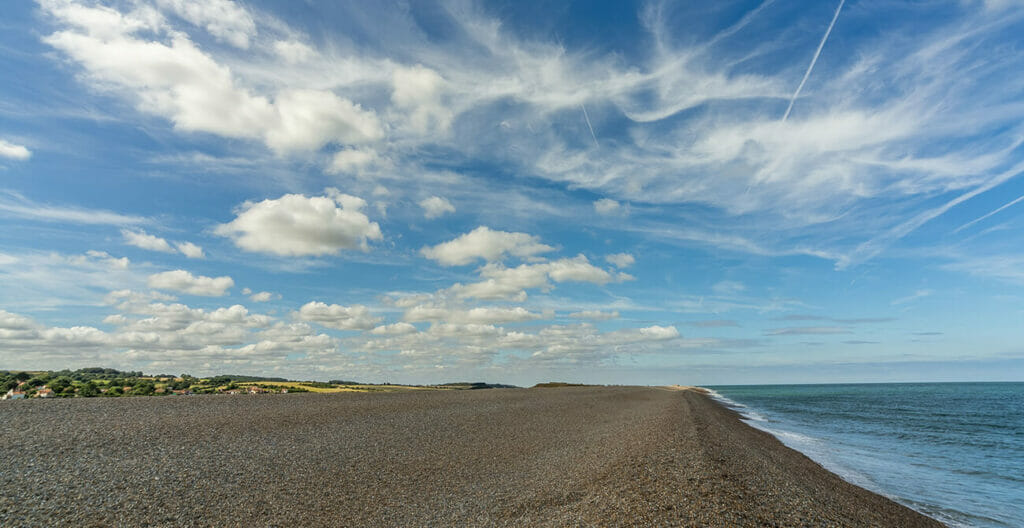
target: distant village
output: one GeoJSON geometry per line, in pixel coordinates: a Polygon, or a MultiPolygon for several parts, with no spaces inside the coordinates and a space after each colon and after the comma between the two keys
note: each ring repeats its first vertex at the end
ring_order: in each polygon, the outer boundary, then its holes
{"type": "MultiPolygon", "coordinates": [[[[64,391],[58,394],[51,388],[46,385],[38,387],[30,387],[27,382],[21,382],[15,387],[8,390],[4,395],[0,396],[0,400],[14,400],[28,398],[78,397],[92,397],[106,395],[111,388],[98,388],[99,394],[83,395],[76,389],[72,394],[64,391]]],[[[290,392],[308,392],[307,390],[284,387],[262,387],[255,385],[250,385],[243,388],[236,388],[232,389],[218,388],[215,393],[232,395],[241,394],[264,394],[277,393],[286,394],[290,392]]],[[[133,394],[134,386],[130,385],[124,385],[119,394],[109,394],[122,396],[129,395],[189,395],[198,394],[190,389],[174,389],[168,390],[162,387],[154,389],[153,394],[133,394]]]]}
{"type": "Polygon", "coordinates": [[[319,381],[295,381],[279,378],[236,375],[220,375],[201,379],[188,374],[174,375],[147,375],[140,372],[95,367],[75,370],[47,371],[0,371],[1,400],[16,400],[40,398],[124,397],[129,396],[185,396],[205,394],[242,395],[303,393],[308,392],[362,392],[418,390],[444,390],[509,388],[513,386],[482,383],[453,383],[429,386],[417,386],[361,383],[343,380],[319,381]]]}

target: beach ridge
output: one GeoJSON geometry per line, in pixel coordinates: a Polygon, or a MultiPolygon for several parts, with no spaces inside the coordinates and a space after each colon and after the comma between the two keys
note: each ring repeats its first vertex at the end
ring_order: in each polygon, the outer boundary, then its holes
{"type": "Polygon", "coordinates": [[[315,394],[231,397],[84,399],[18,402],[1,408],[8,425],[0,434],[0,452],[7,468],[0,475],[0,526],[80,525],[225,526],[259,525],[492,526],[943,526],[936,521],[845,481],[770,436],[741,422],[738,415],[694,388],[590,387],[378,394],[315,394]]]}

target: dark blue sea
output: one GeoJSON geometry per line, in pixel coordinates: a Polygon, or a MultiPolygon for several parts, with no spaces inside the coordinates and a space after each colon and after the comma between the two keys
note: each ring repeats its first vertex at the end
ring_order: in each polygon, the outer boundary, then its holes
{"type": "Polygon", "coordinates": [[[788,446],[803,453],[850,482],[886,496],[952,526],[1024,528],[1024,383],[938,383],[928,384],[775,385],[771,386],[713,386],[717,398],[742,414],[751,425],[771,433],[788,446]]]}

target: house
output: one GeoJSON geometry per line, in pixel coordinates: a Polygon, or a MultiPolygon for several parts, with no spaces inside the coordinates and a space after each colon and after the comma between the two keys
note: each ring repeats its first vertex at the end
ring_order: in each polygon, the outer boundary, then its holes
{"type": "Polygon", "coordinates": [[[288,388],[285,387],[281,389],[281,393],[284,394],[289,393],[288,388]]]}
{"type": "Polygon", "coordinates": [[[41,398],[50,398],[54,397],[54,392],[50,389],[45,386],[36,392],[36,397],[41,398]]]}
{"type": "Polygon", "coordinates": [[[267,391],[266,390],[260,387],[256,386],[249,386],[248,389],[248,393],[251,394],[259,394],[264,393],[267,391]]]}
{"type": "Polygon", "coordinates": [[[26,393],[23,391],[17,391],[14,389],[10,389],[1,399],[8,400],[23,399],[26,397],[26,393]]]}

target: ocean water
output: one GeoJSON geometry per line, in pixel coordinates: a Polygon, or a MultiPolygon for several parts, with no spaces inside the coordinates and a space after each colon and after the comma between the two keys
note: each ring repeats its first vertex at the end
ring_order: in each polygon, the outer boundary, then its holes
{"type": "Polygon", "coordinates": [[[766,431],[848,481],[881,494],[952,526],[989,527],[1024,527],[1024,383],[928,383],[922,384],[881,384],[729,386],[710,386],[718,400],[740,412],[749,424],[766,431]]]}

